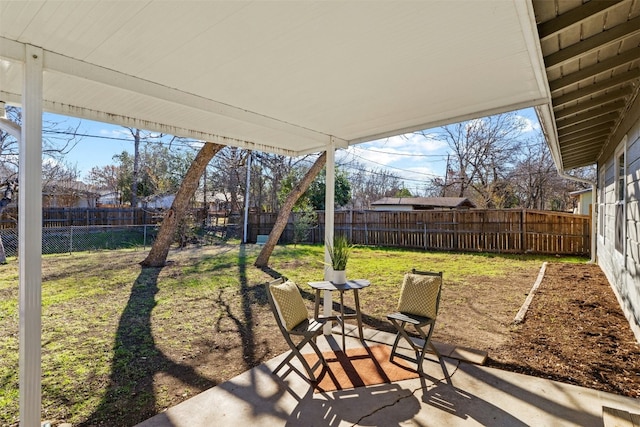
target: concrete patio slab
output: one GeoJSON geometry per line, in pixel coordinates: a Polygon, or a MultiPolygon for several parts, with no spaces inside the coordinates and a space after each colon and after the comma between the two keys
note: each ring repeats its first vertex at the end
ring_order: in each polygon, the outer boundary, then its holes
{"type": "MultiPolygon", "coordinates": [[[[603,406],[634,412],[640,404],[637,399],[630,398],[463,362],[443,356],[443,366],[432,357],[424,365],[425,376],[416,379],[325,393],[315,393],[309,383],[287,366],[274,375],[272,371],[284,358],[283,354],[228,381],[206,391],[140,424],[139,427],[258,426],[460,426],[480,425],[503,426],[555,425],[572,426],[601,426],[603,406]]],[[[392,343],[393,335],[379,331],[365,330],[365,342],[348,336],[347,347],[392,343]]],[[[340,349],[341,339],[336,335],[318,338],[318,343],[322,351],[340,349]]]]}

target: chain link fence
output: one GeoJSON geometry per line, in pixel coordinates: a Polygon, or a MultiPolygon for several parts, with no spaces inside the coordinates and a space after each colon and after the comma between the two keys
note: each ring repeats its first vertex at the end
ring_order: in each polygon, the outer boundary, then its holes
{"type": "MultiPolygon", "coordinates": [[[[115,249],[137,247],[146,247],[152,244],[159,228],[159,224],[149,224],[151,225],[86,226],[48,227],[42,229],[42,253],[46,254],[105,249],[115,249]]],[[[18,228],[0,230],[0,235],[6,256],[18,256],[18,228]]]]}

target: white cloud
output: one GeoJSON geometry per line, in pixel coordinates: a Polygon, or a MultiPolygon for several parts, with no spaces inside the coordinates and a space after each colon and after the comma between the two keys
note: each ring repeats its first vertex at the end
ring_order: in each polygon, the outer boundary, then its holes
{"type": "Polygon", "coordinates": [[[367,145],[371,144],[374,147],[378,147],[388,149],[395,149],[404,154],[424,154],[437,151],[447,146],[445,142],[436,139],[436,134],[426,134],[426,135],[410,133],[410,134],[395,136],[383,139],[366,144],[367,145]]]}
{"type": "Polygon", "coordinates": [[[344,154],[345,158],[352,159],[364,164],[366,168],[375,169],[386,168],[391,172],[405,179],[412,180],[425,180],[436,175],[442,175],[446,161],[447,144],[437,139],[435,134],[409,134],[391,137],[357,145],[349,148],[344,154]]]}
{"type": "Polygon", "coordinates": [[[436,134],[428,134],[424,135],[411,133],[410,134],[400,135],[374,141],[357,145],[359,149],[357,154],[362,155],[363,150],[372,151],[369,155],[378,158],[381,163],[389,164],[398,161],[405,160],[411,156],[432,154],[446,150],[447,146],[445,142],[436,139],[436,134]]]}
{"type": "Polygon", "coordinates": [[[56,159],[49,157],[44,157],[42,161],[43,166],[55,167],[61,165],[61,163],[56,159]]]}
{"type": "Polygon", "coordinates": [[[134,140],[132,134],[127,129],[123,128],[100,128],[97,133],[101,136],[116,138],[125,138],[134,140]]]}
{"type": "Polygon", "coordinates": [[[520,116],[520,119],[523,121],[524,125],[523,132],[526,133],[531,132],[535,132],[540,130],[540,125],[537,119],[532,119],[524,116],[520,116]]]}

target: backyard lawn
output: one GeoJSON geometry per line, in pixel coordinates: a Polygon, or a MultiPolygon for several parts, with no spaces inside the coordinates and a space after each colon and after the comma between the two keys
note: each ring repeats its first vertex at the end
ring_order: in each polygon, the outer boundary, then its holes
{"type": "MultiPolygon", "coordinates": [[[[170,252],[168,265],[161,269],[142,269],[138,264],[147,254],[141,250],[120,250],[43,256],[43,326],[42,381],[43,418],[52,421],[52,425],[64,422],[82,426],[127,426],[132,425],[278,355],[287,349],[270,312],[263,285],[274,275],[282,275],[298,283],[311,310],[314,297],[306,282],[323,279],[323,248],[319,245],[277,246],[267,271],[255,268],[253,262],[260,249],[257,245],[219,244],[170,252]]],[[[545,260],[567,263],[585,263],[583,258],[564,259],[525,256],[443,253],[364,247],[355,249],[347,267],[349,278],[369,278],[373,285],[359,293],[366,327],[390,330],[385,314],[394,310],[403,274],[412,268],[445,272],[441,312],[433,339],[497,353],[512,344],[513,320],[545,260]]],[[[17,261],[13,257],[8,265],[0,266],[0,426],[10,426],[18,423],[18,282],[17,261]]],[[[516,362],[504,360],[507,369],[516,362]]]]}

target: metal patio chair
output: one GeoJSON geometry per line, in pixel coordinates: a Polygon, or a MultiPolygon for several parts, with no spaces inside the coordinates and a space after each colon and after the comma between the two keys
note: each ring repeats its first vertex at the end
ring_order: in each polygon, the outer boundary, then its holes
{"type": "Polygon", "coordinates": [[[277,324],[291,350],[285,359],[274,369],[273,374],[277,373],[286,363],[303,378],[304,374],[289,362],[296,356],[306,371],[311,382],[316,382],[316,377],[312,371],[318,366],[317,362],[312,368],[300,351],[308,343],[319,358],[319,363],[326,367],[327,365],[315,341],[316,337],[322,333],[324,322],[309,318],[308,312],[297,285],[293,282],[279,278],[267,284],[267,296],[277,324]]]}
{"type": "Polygon", "coordinates": [[[442,365],[441,355],[431,341],[438,313],[443,280],[442,272],[434,272],[418,271],[414,269],[409,273],[405,274],[398,304],[397,312],[386,315],[396,329],[397,333],[390,355],[391,362],[395,356],[416,363],[418,372],[423,373],[423,362],[429,347],[433,351],[442,365]],[[415,359],[398,352],[398,346],[402,337],[415,353],[415,359]],[[413,339],[406,330],[411,325],[419,335],[421,340],[413,339]]]}

